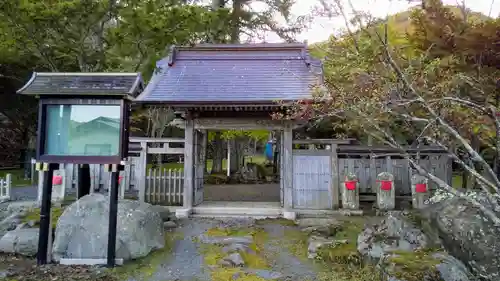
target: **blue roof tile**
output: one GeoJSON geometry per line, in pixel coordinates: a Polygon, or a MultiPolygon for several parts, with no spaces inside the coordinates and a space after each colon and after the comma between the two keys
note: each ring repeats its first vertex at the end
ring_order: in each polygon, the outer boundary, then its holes
{"type": "Polygon", "coordinates": [[[320,80],[321,72],[321,66],[319,62],[312,61],[307,54],[305,44],[244,44],[240,45],[207,45],[176,49],[175,56],[158,61],[157,65],[159,69],[154,75],[144,91],[136,100],[140,102],[184,103],[217,102],[223,103],[240,102],[268,102],[310,99],[312,92],[311,87],[320,80]]]}

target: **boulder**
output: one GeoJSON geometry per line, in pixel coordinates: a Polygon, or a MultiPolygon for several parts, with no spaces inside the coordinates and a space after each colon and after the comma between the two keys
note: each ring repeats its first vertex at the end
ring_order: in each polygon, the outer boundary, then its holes
{"type": "Polygon", "coordinates": [[[3,219],[0,222],[0,238],[4,235],[9,231],[16,229],[16,228],[20,223],[21,225],[21,218],[24,214],[24,212],[22,211],[17,210],[17,211],[12,212],[3,219]]]}
{"type": "MultiPolygon", "coordinates": [[[[61,258],[107,258],[107,249],[109,214],[109,197],[94,193],[83,197],[66,208],[57,223],[55,238],[53,245],[53,259],[58,262],[61,258]]],[[[117,239],[116,244],[116,257],[126,260],[139,258],[147,255],[153,250],[163,248],[165,243],[163,224],[161,217],[150,204],[125,199],[119,200],[118,207],[117,239]]]]}
{"type": "MultiPolygon", "coordinates": [[[[500,226],[495,224],[490,218],[486,217],[480,209],[474,206],[465,199],[457,197],[447,193],[439,192],[429,199],[429,206],[422,210],[420,221],[426,234],[436,237],[442,237],[441,243],[450,254],[461,261],[470,268],[473,274],[485,280],[500,280],[500,241],[500,226]]],[[[500,210],[496,209],[487,198],[486,194],[479,192],[468,192],[466,196],[473,198],[481,203],[500,217],[500,210]]],[[[496,196],[498,204],[500,204],[500,197],[496,196]]]]}
{"type": "Polygon", "coordinates": [[[0,240],[0,252],[18,254],[28,256],[35,256],[37,252],[38,246],[39,228],[24,228],[22,229],[18,229],[7,232],[0,240]]]}
{"type": "Polygon", "coordinates": [[[427,238],[422,231],[417,228],[405,218],[403,214],[398,212],[389,212],[387,217],[380,223],[366,228],[359,235],[357,241],[357,247],[358,251],[365,260],[377,263],[383,257],[395,251],[413,251],[426,248],[428,244],[427,238]]]}

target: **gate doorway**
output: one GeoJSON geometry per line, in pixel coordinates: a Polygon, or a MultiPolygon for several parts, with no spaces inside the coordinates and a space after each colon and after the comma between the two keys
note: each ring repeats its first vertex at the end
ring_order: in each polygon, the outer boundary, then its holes
{"type": "MultiPolygon", "coordinates": [[[[229,138],[230,132],[223,132],[216,130],[210,130],[210,139],[205,138],[205,146],[197,145],[200,149],[206,149],[205,166],[197,162],[194,166],[204,168],[203,198],[202,202],[273,202],[279,204],[281,200],[280,187],[279,151],[280,133],[263,130],[249,130],[229,138]]],[[[198,180],[202,172],[198,167],[196,172],[198,180]]],[[[200,198],[195,198],[194,206],[201,203],[200,198]]],[[[199,183],[194,184],[199,188],[199,183]]]]}

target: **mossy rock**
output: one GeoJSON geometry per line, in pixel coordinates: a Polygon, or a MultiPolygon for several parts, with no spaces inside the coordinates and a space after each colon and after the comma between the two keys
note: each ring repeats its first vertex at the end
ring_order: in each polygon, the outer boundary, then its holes
{"type": "Polygon", "coordinates": [[[406,281],[419,281],[423,280],[434,281],[439,281],[441,280],[439,272],[436,267],[437,265],[441,263],[441,260],[432,255],[440,251],[433,249],[424,249],[413,252],[399,251],[392,252],[393,256],[389,257],[385,262],[386,268],[386,273],[399,279],[406,281]]]}

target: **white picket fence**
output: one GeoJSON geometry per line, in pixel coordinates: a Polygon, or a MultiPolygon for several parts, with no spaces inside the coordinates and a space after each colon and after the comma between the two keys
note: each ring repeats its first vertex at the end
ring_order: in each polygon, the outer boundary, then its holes
{"type": "Polygon", "coordinates": [[[5,178],[0,178],[0,202],[9,201],[11,198],[12,177],[12,175],[10,174],[6,174],[5,178]]]}
{"type": "Polygon", "coordinates": [[[180,169],[149,169],[146,178],[145,201],[152,204],[173,206],[182,205],[183,201],[184,179],[184,172],[180,169]]]}

